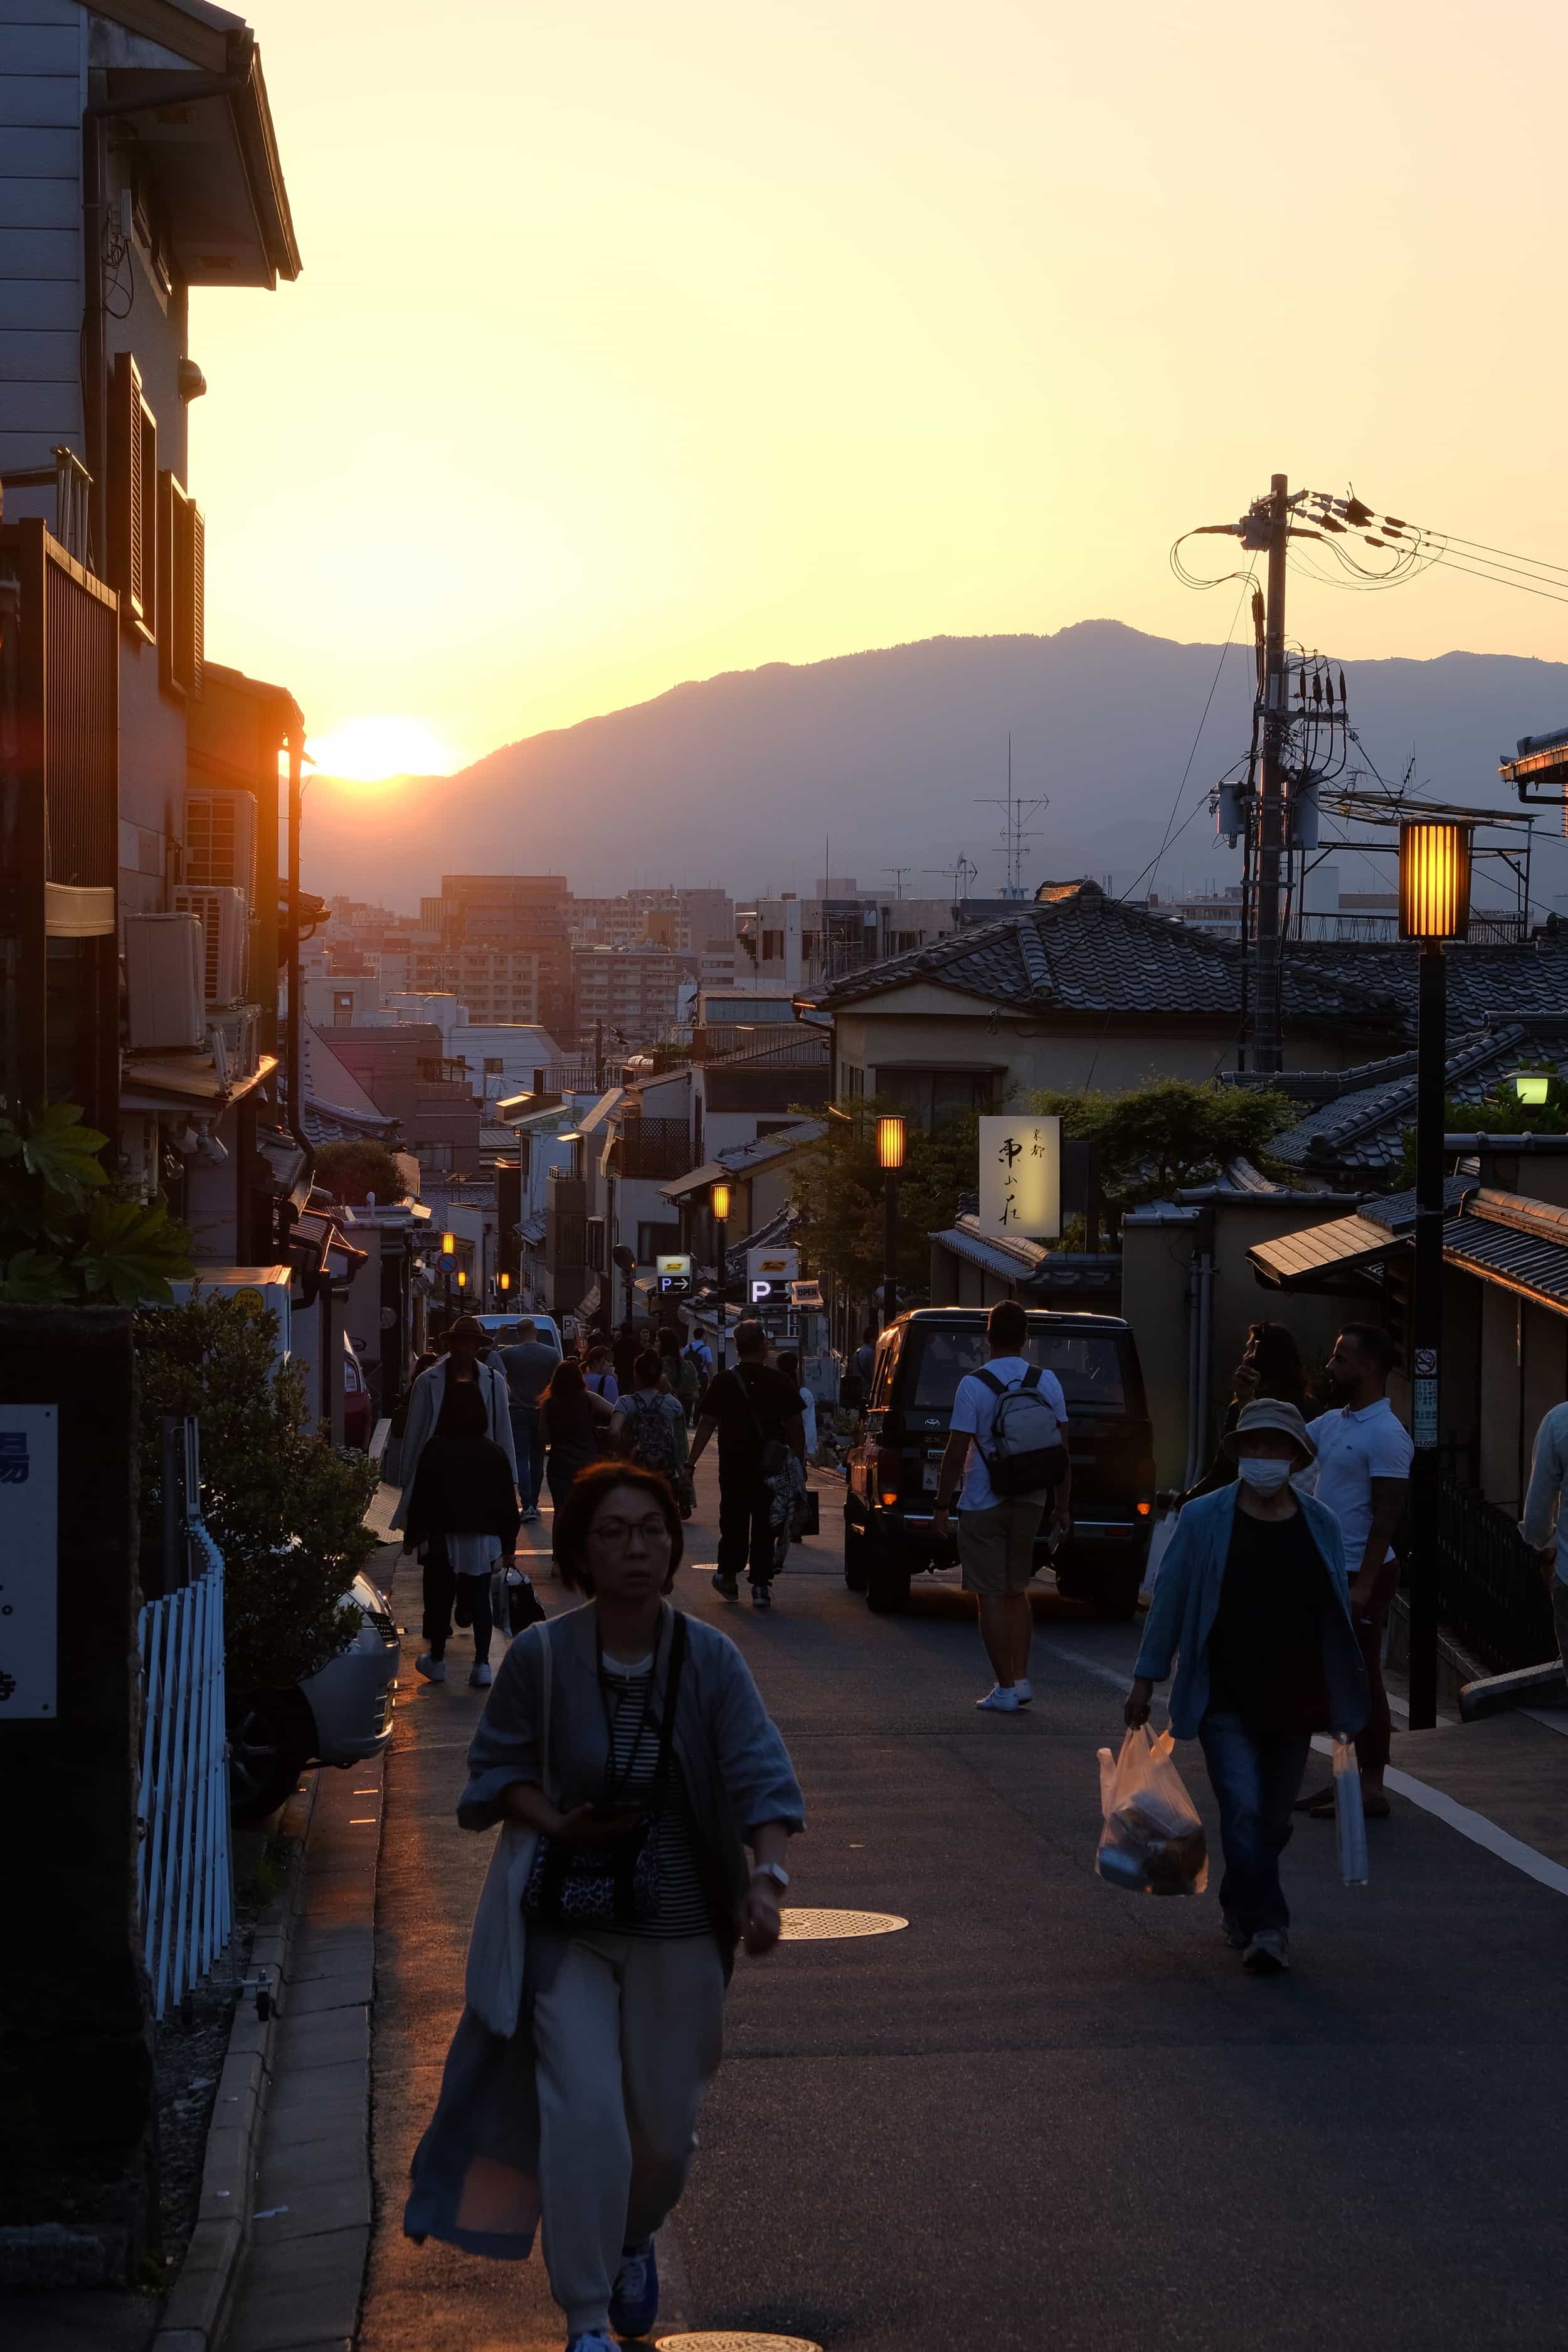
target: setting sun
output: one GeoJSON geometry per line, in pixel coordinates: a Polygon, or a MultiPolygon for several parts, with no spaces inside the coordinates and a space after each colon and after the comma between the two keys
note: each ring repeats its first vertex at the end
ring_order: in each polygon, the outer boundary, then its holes
{"type": "Polygon", "coordinates": [[[425,722],[408,716],[388,715],[349,719],[321,737],[310,739],[309,752],[320,773],[354,782],[376,782],[405,775],[447,774],[461,762],[449,746],[425,722]]]}

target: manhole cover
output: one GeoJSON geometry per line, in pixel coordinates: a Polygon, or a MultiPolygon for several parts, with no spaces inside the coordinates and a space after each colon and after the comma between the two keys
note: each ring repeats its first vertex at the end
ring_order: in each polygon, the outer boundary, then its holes
{"type": "Polygon", "coordinates": [[[659,2352],[822,2352],[820,2347],[809,2340],[767,2334],[735,2331],[718,2331],[710,2333],[696,2332],[666,2336],[657,2339],[659,2352]]]}
{"type": "MultiPolygon", "coordinates": [[[[782,1916],[782,1940],[814,1940],[877,1936],[906,1928],[909,1922],[900,1916],[857,1910],[801,1908],[785,1910],[782,1916]]],[[[763,2338],[733,2338],[734,2343],[762,2344],[763,2338]]],[[[792,2339],[765,2339],[782,2344],[792,2339]]]]}

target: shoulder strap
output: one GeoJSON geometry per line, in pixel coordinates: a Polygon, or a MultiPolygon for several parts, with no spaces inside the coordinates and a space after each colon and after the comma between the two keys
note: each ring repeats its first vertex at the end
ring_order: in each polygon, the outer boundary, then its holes
{"type": "Polygon", "coordinates": [[[683,1612],[673,1610],[674,1622],[658,1747],[651,1787],[656,1795],[662,1791],[669,1769],[680,1681],[686,1653],[688,1634],[687,1621],[683,1612]]]}
{"type": "Polygon", "coordinates": [[[987,1367],[981,1367],[974,1376],[996,1396],[1000,1398],[1007,1392],[1005,1385],[987,1367]]]}
{"type": "Polygon", "coordinates": [[[1032,1392],[1038,1389],[1042,1376],[1041,1368],[1032,1366],[1027,1370],[1021,1385],[1025,1391],[1032,1392]]]}

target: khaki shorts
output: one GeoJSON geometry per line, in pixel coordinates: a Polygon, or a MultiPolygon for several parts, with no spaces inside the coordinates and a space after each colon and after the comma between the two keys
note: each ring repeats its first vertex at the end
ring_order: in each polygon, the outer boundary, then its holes
{"type": "Polygon", "coordinates": [[[1034,1550],[1045,1513],[1044,1503],[1026,1497],[1002,1501],[986,1509],[961,1511],[958,1522],[958,1544],[964,1590],[984,1598],[1024,1593],[1036,1571],[1034,1550]]]}

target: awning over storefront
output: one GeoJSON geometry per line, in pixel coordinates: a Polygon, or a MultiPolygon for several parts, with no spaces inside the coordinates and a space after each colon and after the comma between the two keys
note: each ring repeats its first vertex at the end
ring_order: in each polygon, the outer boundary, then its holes
{"type": "Polygon", "coordinates": [[[658,1187],[662,1198],[673,1202],[691,1195],[721,1180],[731,1180],[731,1171],[721,1162],[716,1161],[707,1163],[676,1181],[658,1187]]]}
{"type": "Polygon", "coordinates": [[[1359,1213],[1315,1224],[1252,1246],[1247,1254],[1260,1281],[1269,1287],[1284,1290],[1319,1288],[1333,1278],[1368,1269],[1392,1253],[1410,1247],[1408,1233],[1392,1233],[1386,1225],[1359,1213]]]}
{"type": "Polygon", "coordinates": [[[1447,1221],[1444,1236],[1444,1261],[1560,1314],[1568,1315],[1568,1210],[1522,1196],[1483,1188],[1471,1196],[1465,1214],[1447,1221]]]}

